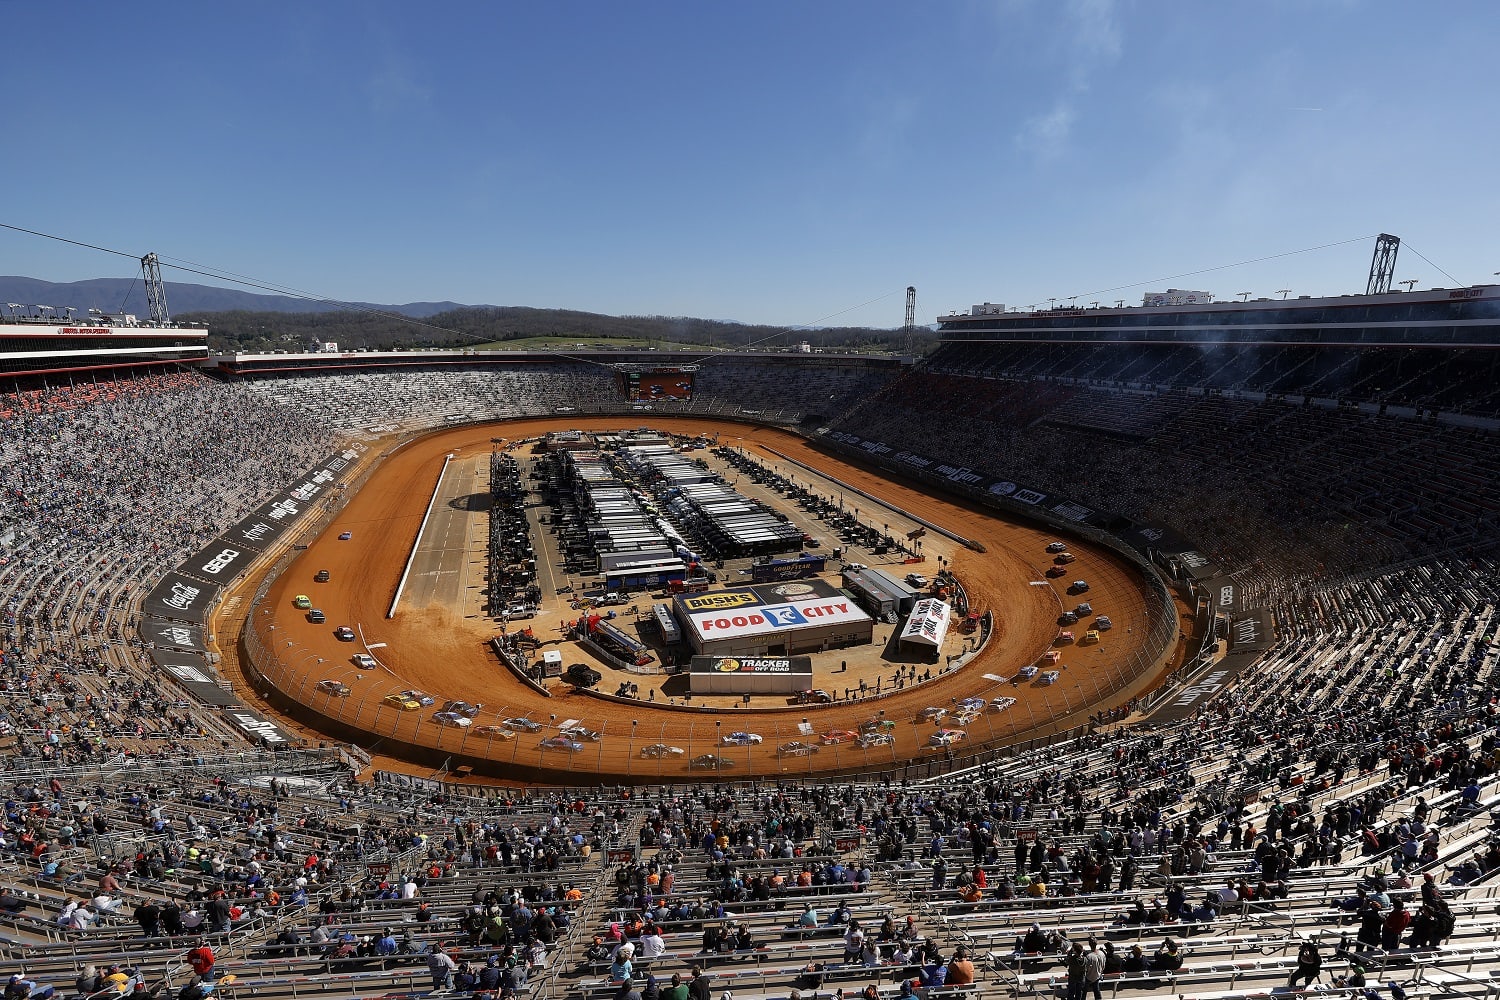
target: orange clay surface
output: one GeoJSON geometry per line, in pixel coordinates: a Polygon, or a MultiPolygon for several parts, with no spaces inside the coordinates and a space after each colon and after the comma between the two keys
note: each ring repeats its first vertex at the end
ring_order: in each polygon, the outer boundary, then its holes
{"type": "MultiPolygon", "coordinates": [[[[1017,698],[1004,712],[986,712],[967,726],[961,755],[990,743],[1008,743],[1106,706],[1097,693],[1120,689],[1108,702],[1120,702],[1149,679],[1124,675],[1148,636],[1146,585],[1133,567],[1079,540],[1069,542],[1078,559],[1064,576],[1034,587],[1052,561],[1044,547],[1057,536],[850,464],[785,431],[726,422],[651,416],[649,426],[672,433],[714,435],[790,472],[771,448],[986,547],[981,554],[929,533],[923,541],[930,560],[910,568],[934,576],[939,552],[949,558],[976,611],[994,610],[998,627],[984,651],[965,665],[903,690],[888,692],[893,664],[880,662],[879,646],[819,655],[815,685],[838,691],[885,673],[888,693],[856,702],[790,707],[783,696],[761,696],[750,707],[666,705],[666,687],[655,702],[611,700],[550,680],[548,698],[517,680],[485,645],[499,627],[479,613],[487,514],[472,514],[465,570],[447,589],[409,580],[396,616],[387,620],[387,610],[447,453],[471,461],[460,496],[484,491],[492,439],[520,440],[558,429],[609,430],[627,426],[628,418],[560,418],[441,430],[395,450],[270,588],[252,624],[282,665],[267,672],[284,696],[275,703],[304,726],[354,741],[378,754],[472,766],[478,775],[577,784],[601,780],[683,780],[879,771],[944,753],[928,745],[937,725],[915,718],[928,705],[951,709],[965,696],[1017,698]],[[1055,646],[1058,614],[1085,598],[1116,623],[1098,645],[1061,645],[1063,673],[1057,685],[1012,684],[1016,672],[1055,646]],[[816,744],[827,731],[854,728],[873,717],[891,721],[894,744],[862,749],[851,743],[824,746],[807,756],[781,757],[776,749],[792,739],[816,744]],[[541,749],[540,742],[570,720],[604,735],[576,752],[541,749]],[[446,698],[483,704],[473,728],[445,728],[430,719],[446,698]],[[438,704],[413,712],[382,704],[385,695],[408,688],[430,693],[438,704]],[[502,719],[521,716],[543,723],[543,731],[506,738],[496,731],[502,719]],[[326,624],[313,625],[292,604],[296,594],[307,594],[327,616],[326,624]],[[718,737],[734,731],[757,732],[764,741],[755,747],[719,747],[718,737]],[[712,752],[733,762],[721,772],[688,769],[688,760],[712,752]],[[341,680],[353,690],[347,698],[328,697],[314,690],[323,679],[341,680]],[[642,758],[642,747],[659,742],[682,748],[682,756],[642,758]],[[368,647],[382,663],[377,670],[357,670],[350,659],[368,647]],[[362,638],[352,644],[334,639],[334,627],[354,626],[362,638]],[[1092,584],[1084,597],[1066,595],[1063,588],[1080,577],[1092,584]],[[312,582],[319,569],[330,570],[330,584],[312,582]],[[798,732],[805,720],[815,735],[798,732]]],[[[548,648],[561,648],[565,663],[587,662],[606,675],[598,690],[612,692],[621,678],[637,681],[643,698],[668,679],[661,675],[629,676],[600,664],[563,638],[558,624],[579,615],[549,588],[547,570],[538,566],[545,607],[529,625],[548,648]]],[[[445,544],[424,534],[423,550],[445,544]]],[[[877,640],[892,627],[877,626],[877,640]]]]}

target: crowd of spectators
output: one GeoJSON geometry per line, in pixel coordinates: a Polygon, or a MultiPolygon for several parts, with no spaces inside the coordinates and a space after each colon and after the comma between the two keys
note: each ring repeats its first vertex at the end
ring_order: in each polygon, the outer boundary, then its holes
{"type": "MultiPolygon", "coordinates": [[[[0,939],[14,996],[171,994],[190,1000],[238,980],[269,999],[322,990],[595,997],[856,995],[887,998],[1006,984],[1041,993],[1055,977],[1070,996],[1106,980],[1174,994],[1217,986],[1223,962],[1255,934],[1260,957],[1237,968],[1231,981],[1362,983],[1367,970],[1489,973],[1500,960],[1500,928],[1486,899],[1500,863],[1489,811],[1497,807],[1496,566],[1485,554],[1443,558],[1450,539],[1486,530],[1490,482],[1458,498],[1456,483],[1492,462],[1485,435],[1434,424],[1268,403],[1198,400],[1136,420],[1129,438],[1100,436],[1095,423],[1050,420],[1051,406],[1088,407],[1080,390],[982,403],[965,377],[913,374],[844,419],[851,432],[935,457],[993,455],[1020,479],[1150,521],[1190,508],[1174,525],[1227,563],[1249,560],[1306,610],[1263,662],[1182,719],[1152,730],[1103,721],[1090,733],[933,780],[487,793],[403,778],[358,783],[342,754],[309,748],[276,754],[225,747],[226,732],[149,671],[130,629],[136,601],[157,576],[332,449],[330,382],[231,383],[175,373],[6,395],[0,404],[0,700],[6,795],[0,839],[0,939]],[[1274,493],[1295,480],[1345,506],[1317,512],[1274,493]],[[1276,460],[1274,472],[1224,458],[1226,442],[1276,460]],[[1371,518],[1391,492],[1409,489],[1413,505],[1371,518]],[[1165,483],[1201,502],[1166,508],[1165,483]],[[1292,559],[1302,545],[1323,567],[1292,559]],[[1340,516],[1354,526],[1327,540],[1340,516]]],[[[444,389],[416,389],[368,416],[435,426],[444,389]]]]}
{"type": "Polygon", "coordinates": [[[1171,528],[1225,568],[1235,571],[1253,598],[1283,600],[1295,593],[1304,613],[1317,615],[1321,591],[1408,562],[1466,564],[1494,546],[1500,507],[1500,435],[1447,424],[1280,402],[1178,394],[1164,407],[1157,395],[1113,393],[1041,382],[993,379],[921,370],[905,375],[844,416],[832,429],[993,476],[1150,526],[1171,528]],[[1130,434],[1104,432],[1104,426],[1133,428],[1130,434]],[[1129,413],[1144,410],[1141,422],[1131,425],[1129,413]]]}

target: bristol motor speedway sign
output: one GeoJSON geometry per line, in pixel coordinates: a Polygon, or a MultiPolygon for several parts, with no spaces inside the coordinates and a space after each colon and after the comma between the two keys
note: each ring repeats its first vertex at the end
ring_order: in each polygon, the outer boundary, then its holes
{"type": "Polygon", "coordinates": [[[777,631],[846,623],[869,622],[868,615],[846,598],[816,598],[771,605],[689,612],[688,617],[698,634],[706,641],[734,638],[777,631]]]}

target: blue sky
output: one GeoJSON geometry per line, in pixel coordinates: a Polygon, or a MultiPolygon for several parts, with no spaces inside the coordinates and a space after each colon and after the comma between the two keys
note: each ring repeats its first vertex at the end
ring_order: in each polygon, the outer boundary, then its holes
{"type": "MultiPolygon", "coordinates": [[[[1220,295],[1362,292],[1376,232],[1394,232],[1433,263],[1404,248],[1396,277],[1432,286],[1487,281],[1500,269],[1496,40],[1500,11],[1492,2],[1165,2],[1087,0],[554,3],[484,2],[39,3],[0,0],[8,43],[0,69],[9,147],[0,160],[4,222],[130,251],[187,260],[340,299],[391,302],[440,299],[637,314],[693,315],[778,324],[901,324],[905,286],[917,286],[919,322],[982,300],[1026,306],[1049,298],[1135,302],[1151,280],[1350,239],[1355,243],[1170,282],[1220,295]]],[[[0,230],[0,272],[62,281],[131,273],[128,261],[0,230]]]]}

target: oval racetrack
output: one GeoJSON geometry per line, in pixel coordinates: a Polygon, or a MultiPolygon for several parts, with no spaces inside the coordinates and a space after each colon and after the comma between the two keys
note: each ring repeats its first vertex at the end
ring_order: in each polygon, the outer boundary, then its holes
{"type": "MultiPolygon", "coordinates": [[[[511,676],[484,643],[497,631],[493,622],[446,605],[422,604],[410,582],[394,620],[385,615],[446,454],[488,454],[496,437],[518,440],[558,429],[606,430],[628,425],[629,417],[528,420],[437,431],[386,456],[362,488],[270,587],[252,625],[276,660],[258,665],[282,694],[274,703],[305,725],[388,755],[472,767],[481,774],[576,784],[605,780],[680,780],[884,771],[937,754],[926,745],[934,726],[913,721],[925,705],[948,707],[966,696],[1015,697],[1019,701],[1004,713],[986,713],[968,727],[967,755],[987,744],[1013,742],[1045,727],[1078,724],[1112,688],[1119,702],[1149,678],[1125,676],[1126,664],[1146,646],[1148,590],[1137,569],[1107,551],[1074,541],[1078,573],[1092,584],[1090,600],[1117,625],[1098,646],[1064,647],[1062,680],[1050,688],[1004,681],[1051,647],[1068,577],[1033,587],[1051,561],[1044,548],[1056,535],[858,468],[783,430],[708,420],[652,416],[650,426],[675,433],[714,435],[773,463],[771,448],[985,546],[984,554],[957,546],[952,563],[976,610],[994,610],[999,626],[985,651],[969,663],[925,683],[856,703],[788,709],[783,702],[717,711],[613,700],[574,691],[555,680],[548,699],[511,676]],[[524,714],[546,725],[573,719],[605,737],[574,754],[539,749],[550,730],[511,739],[432,724],[433,708],[406,712],[380,703],[385,695],[406,688],[484,705],[478,725],[524,714]],[[776,745],[799,737],[797,727],[805,718],[816,732],[856,726],[880,713],[895,723],[893,745],[863,750],[847,743],[803,757],[777,758],[776,745]],[[358,671],[349,658],[366,645],[337,641],[332,629],[353,625],[383,663],[379,670],[358,671]],[[685,760],[712,751],[734,761],[726,772],[688,771],[685,760]],[[735,729],[761,733],[760,747],[717,748],[716,735],[735,729]],[[308,594],[327,615],[327,624],[314,625],[291,605],[296,594],[308,594]],[[642,759],[640,748],[658,741],[684,748],[681,758],[642,759]],[[314,692],[318,680],[341,680],[353,690],[345,699],[314,692]],[[330,584],[312,582],[319,569],[330,570],[330,584]]],[[[543,641],[559,638],[558,623],[578,614],[545,589],[543,614],[529,624],[543,641]]],[[[466,583],[483,587],[482,565],[466,583]]],[[[613,690],[614,672],[607,668],[603,690],[613,690]]]]}

